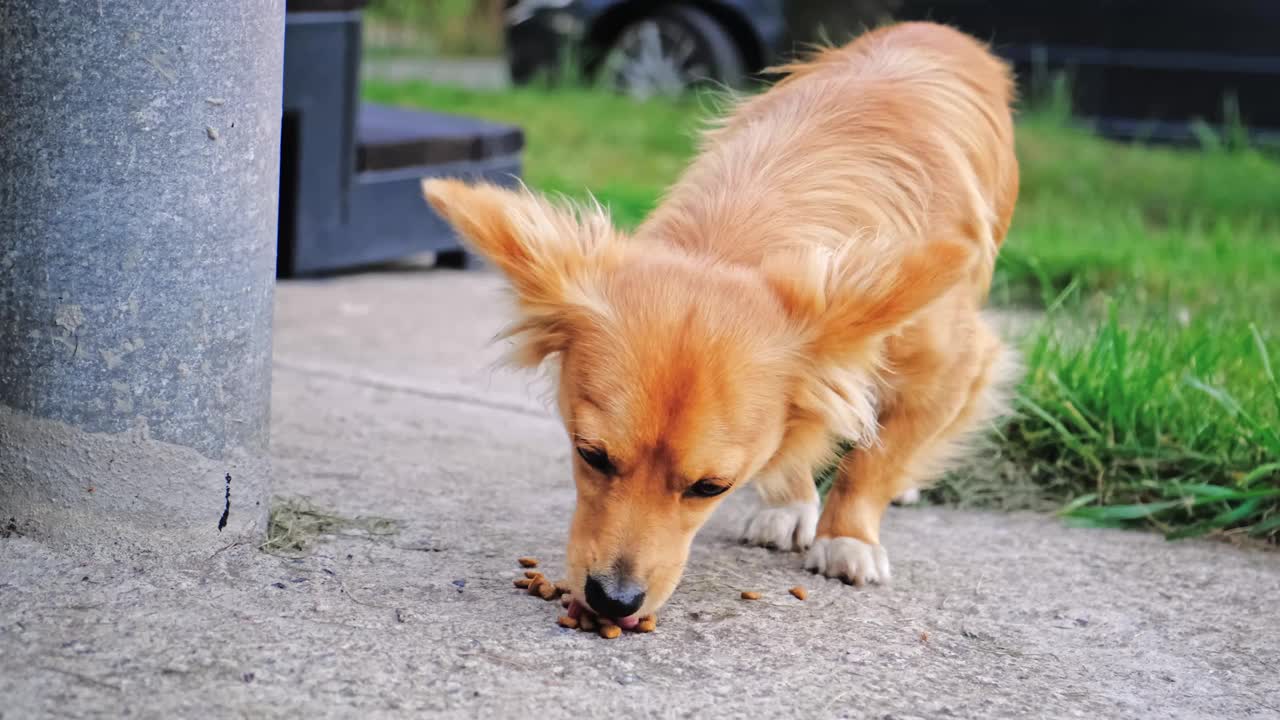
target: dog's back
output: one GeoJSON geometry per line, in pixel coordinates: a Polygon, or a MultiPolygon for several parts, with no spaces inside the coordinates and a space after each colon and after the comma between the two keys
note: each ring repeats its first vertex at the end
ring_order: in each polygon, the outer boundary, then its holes
{"type": "Polygon", "coordinates": [[[905,23],[870,32],[844,47],[824,50],[812,58],[779,69],[789,74],[770,91],[745,101],[705,138],[706,148],[640,233],[733,262],[756,264],[771,251],[796,243],[819,243],[836,248],[853,240],[872,244],[865,251],[879,255],[935,239],[968,240],[980,248],[973,280],[980,294],[987,290],[996,253],[1011,221],[1018,183],[1010,106],[1014,87],[1008,68],[977,41],[953,29],[930,23],[905,23]]]}

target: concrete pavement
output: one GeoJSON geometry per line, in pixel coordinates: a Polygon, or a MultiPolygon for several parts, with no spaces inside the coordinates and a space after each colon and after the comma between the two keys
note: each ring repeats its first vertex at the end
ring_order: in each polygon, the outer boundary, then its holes
{"type": "Polygon", "coordinates": [[[281,558],[238,545],[196,561],[159,557],[65,557],[17,534],[0,540],[0,716],[6,720],[49,717],[868,717],[1235,718],[1280,716],[1280,554],[1210,542],[1168,543],[1153,534],[1070,529],[1051,518],[923,508],[893,509],[884,535],[896,572],[892,587],[858,590],[805,573],[800,556],[738,546],[735,532],[751,502],[744,492],[699,536],[686,577],[653,633],[609,641],[555,627],[559,606],[522,595],[511,586],[517,556],[537,555],[554,576],[562,567],[564,535],[573,500],[564,434],[528,377],[489,369],[502,348],[485,344],[503,323],[505,299],[493,275],[404,270],[280,285],[277,299],[273,425],[277,494],[310,501],[343,517],[377,516],[398,522],[398,534],[381,538],[355,531],[319,544],[305,558],[281,558]],[[786,594],[797,583],[810,589],[806,603],[786,594]],[[763,602],[739,601],[743,589],[760,590],[763,602]]]}

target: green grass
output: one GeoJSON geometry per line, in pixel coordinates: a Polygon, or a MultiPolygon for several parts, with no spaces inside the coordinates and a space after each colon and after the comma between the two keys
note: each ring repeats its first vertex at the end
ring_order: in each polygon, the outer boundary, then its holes
{"type": "Polygon", "coordinates": [[[374,54],[396,56],[492,56],[501,52],[503,43],[502,9],[497,0],[372,0],[365,12],[365,44],[374,54]]]}
{"type": "MultiPolygon", "coordinates": [[[[1063,508],[1073,523],[1157,527],[1172,535],[1226,532],[1275,540],[1280,534],[1280,394],[1270,358],[1280,358],[1274,320],[1280,309],[1280,167],[1274,156],[1247,149],[1188,151],[1104,142],[1043,112],[1022,118],[1018,141],[1023,181],[1019,207],[997,274],[993,303],[1048,311],[1024,343],[1027,377],[1019,392],[1018,414],[1001,432],[980,471],[957,474],[942,481],[932,497],[967,505],[1063,508]]],[[[711,97],[645,103],[580,89],[483,92],[407,84],[368,83],[367,98],[519,123],[527,134],[525,181],[539,190],[583,197],[588,191],[606,205],[623,227],[636,225],[693,155],[696,131],[717,104],[711,97]]]]}
{"type": "Polygon", "coordinates": [[[1040,297],[1062,291],[1074,279],[1090,292],[1122,290],[1140,294],[1140,302],[1167,300],[1201,306],[1244,300],[1280,309],[1280,285],[1266,281],[1280,269],[1276,241],[1280,233],[1280,166],[1275,159],[1257,151],[1187,151],[1103,142],[1048,118],[1030,117],[1019,128],[1019,152],[1022,169],[1022,191],[1002,272],[1015,291],[1035,290],[1040,297]]]}
{"type": "Polygon", "coordinates": [[[1273,536],[1280,525],[1280,389],[1270,360],[1276,345],[1265,340],[1257,327],[1203,320],[1184,326],[1152,317],[1141,327],[1120,320],[1120,303],[1113,303],[1092,337],[1085,341],[1066,339],[1051,330],[1041,332],[1026,351],[1030,371],[1018,400],[1021,412],[1005,429],[1004,447],[1019,468],[1041,486],[1072,477],[1067,515],[1080,524],[1104,525],[1150,523],[1175,536],[1201,534],[1225,528],[1243,528],[1257,536],[1273,536]]]}

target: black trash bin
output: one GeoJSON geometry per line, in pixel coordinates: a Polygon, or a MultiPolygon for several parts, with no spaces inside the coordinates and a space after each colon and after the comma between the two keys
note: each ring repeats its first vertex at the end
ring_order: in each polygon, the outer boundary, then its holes
{"type": "Polygon", "coordinates": [[[516,127],[438,113],[385,107],[359,103],[362,0],[289,0],[286,22],[280,191],[279,275],[288,276],[321,273],[394,260],[433,251],[442,265],[464,266],[467,258],[451,228],[419,196],[419,180],[426,176],[451,176],[485,180],[508,185],[519,182],[523,133],[516,127]]]}

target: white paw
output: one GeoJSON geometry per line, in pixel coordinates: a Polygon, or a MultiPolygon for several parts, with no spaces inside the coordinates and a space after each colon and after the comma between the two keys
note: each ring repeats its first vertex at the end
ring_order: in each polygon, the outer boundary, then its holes
{"type": "Polygon", "coordinates": [[[823,537],[816,540],[806,556],[805,569],[814,570],[827,577],[835,578],[857,585],[868,583],[887,583],[890,579],[890,567],[886,552],[880,544],[873,545],[850,537],[823,537]]]}
{"type": "Polygon", "coordinates": [[[801,502],[779,507],[762,507],[747,522],[741,537],[745,543],[789,551],[793,550],[800,551],[809,547],[813,542],[819,515],[819,506],[816,502],[801,502]]]}
{"type": "Polygon", "coordinates": [[[918,503],[921,498],[921,493],[919,489],[915,488],[910,488],[895,498],[893,502],[898,505],[912,505],[918,503]]]}

